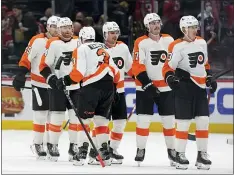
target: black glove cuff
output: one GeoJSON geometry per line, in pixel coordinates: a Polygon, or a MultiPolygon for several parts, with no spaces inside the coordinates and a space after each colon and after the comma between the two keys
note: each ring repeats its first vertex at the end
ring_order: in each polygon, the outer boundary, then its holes
{"type": "Polygon", "coordinates": [[[171,71],[168,71],[165,75],[165,81],[168,85],[167,79],[171,76],[175,76],[175,73],[171,71]]]}
{"type": "Polygon", "coordinates": [[[207,76],[212,76],[212,71],[207,69],[206,70],[207,76]]]}
{"type": "Polygon", "coordinates": [[[46,80],[51,73],[52,73],[50,68],[49,67],[45,67],[40,73],[46,80]]]}
{"type": "Polygon", "coordinates": [[[29,72],[28,68],[24,67],[25,66],[21,66],[19,67],[20,73],[20,74],[25,75],[29,72]]]}
{"type": "Polygon", "coordinates": [[[136,76],[136,80],[137,78],[141,83],[143,87],[152,82],[149,78],[146,71],[140,73],[136,76]]]}
{"type": "Polygon", "coordinates": [[[72,84],[76,84],[76,82],[75,82],[71,79],[69,75],[65,75],[67,76],[64,76],[64,83],[66,86],[70,86],[72,84]]]}

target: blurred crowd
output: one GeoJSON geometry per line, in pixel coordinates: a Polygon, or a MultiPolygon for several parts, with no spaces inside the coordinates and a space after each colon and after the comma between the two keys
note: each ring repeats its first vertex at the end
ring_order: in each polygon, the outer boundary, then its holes
{"type": "MultiPolygon", "coordinates": [[[[120,39],[129,45],[130,50],[132,50],[132,46],[135,39],[144,33],[143,18],[146,14],[153,11],[159,14],[163,20],[162,32],[170,34],[175,39],[179,38],[181,34],[179,27],[179,20],[181,16],[190,14],[196,17],[202,23],[201,5],[204,4],[204,37],[208,44],[209,58],[214,69],[221,70],[228,67],[233,67],[234,53],[234,0],[203,0],[203,4],[201,0],[108,0],[107,7],[108,11],[106,20],[115,21],[119,24],[121,31],[121,35],[120,39]]],[[[44,32],[47,20],[53,13],[50,3],[45,5],[35,4],[31,7],[29,3],[15,3],[11,0],[7,1],[2,1],[1,11],[2,17],[2,28],[1,32],[2,38],[2,65],[13,64],[17,64],[21,56],[31,37],[38,33],[44,32]]],[[[73,21],[75,35],[78,35],[80,30],[84,26],[91,26],[95,28],[97,41],[103,42],[102,31],[102,26],[104,23],[104,0],[56,0],[56,8],[55,15],[60,16],[69,16],[73,21]]],[[[202,34],[200,29],[199,35],[202,34]]]]}

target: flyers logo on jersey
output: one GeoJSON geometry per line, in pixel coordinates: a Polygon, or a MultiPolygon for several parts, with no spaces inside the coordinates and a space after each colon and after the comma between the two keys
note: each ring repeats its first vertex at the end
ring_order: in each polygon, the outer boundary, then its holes
{"type": "Polygon", "coordinates": [[[113,60],[115,64],[116,64],[119,69],[122,69],[124,66],[124,59],[120,57],[114,57],[113,60]]]}
{"type": "Polygon", "coordinates": [[[204,60],[205,56],[204,58],[204,53],[200,52],[194,52],[196,53],[192,53],[188,54],[189,58],[190,67],[193,68],[195,68],[197,66],[197,62],[199,64],[204,64],[204,60]]]}
{"type": "Polygon", "coordinates": [[[159,61],[163,63],[165,63],[165,62],[167,58],[167,52],[163,50],[159,51],[150,51],[151,60],[151,64],[154,65],[158,65],[159,61]]]}

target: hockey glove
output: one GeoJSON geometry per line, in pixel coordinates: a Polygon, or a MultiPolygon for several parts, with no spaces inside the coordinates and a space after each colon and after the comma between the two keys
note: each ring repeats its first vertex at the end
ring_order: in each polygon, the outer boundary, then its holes
{"type": "Polygon", "coordinates": [[[212,79],[212,75],[208,75],[206,78],[206,85],[209,89],[210,93],[212,94],[216,91],[217,87],[217,82],[216,81],[212,79]]]}
{"type": "Polygon", "coordinates": [[[137,78],[142,84],[142,88],[147,94],[149,96],[153,98],[158,97],[160,93],[160,91],[154,86],[152,82],[149,78],[146,72],[147,71],[145,71],[140,73],[136,76],[136,80],[137,78]]]}
{"type": "Polygon", "coordinates": [[[179,78],[176,76],[175,75],[173,72],[170,72],[166,73],[166,82],[172,90],[178,89],[180,86],[179,82],[180,82],[179,78]]]}
{"type": "Polygon", "coordinates": [[[56,76],[57,75],[51,74],[50,74],[46,80],[46,83],[49,84],[52,89],[57,89],[57,87],[56,83],[58,79],[56,76]]]}
{"type": "Polygon", "coordinates": [[[24,67],[20,67],[20,73],[16,75],[14,79],[12,84],[16,91],[21,91],[19,90],[25,86],[26,78],[25,76],[28,71],[29,71],[28,69],[24,67]]]}
{"type": "Polygon", "coordinates": [[[61,90],[63,90],[67,87],[65,86],[70,86],[72,84],[72,80],[71,80],[69,75],[66,76],[57,80],[56,83],[58,89],[61,90]]]}
{"type": "Polygon", "coordinates": [[[159,96],[160,94],[160,90],[159,92],[158,88],[155,87],[152,82],[146,85],[147,86],[142,86],[142,90],[143,89],[146,94],[147,92],[147,95],[153,98],[155,98],[159,96]]]}

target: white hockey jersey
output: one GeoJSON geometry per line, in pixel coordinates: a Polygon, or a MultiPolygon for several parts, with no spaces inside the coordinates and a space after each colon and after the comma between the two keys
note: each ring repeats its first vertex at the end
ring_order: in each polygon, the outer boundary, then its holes
{"type": "MultiPolygon", "coordinates": [[[[40,71],[42,71],[45,67],[49,67],[50,68],[52,73],[54,74],[59,78],[69,75],[72,70],[75,63],[75,61],[73,57],[72,59],[72,54],[74,50],[78,47],[79,47],[78,37],[74,36],[70,41],[66,42],[62,41],[60,38],[56,37],[52,38],[48,40],[46,45],[46,49],[41,59],[40,66],[40,71]],[[71,59],[69,60],[65,60],[60,56],[66,55],[70,55],[71,59]]],[[[67,86],[66,89],[69,90],[79,89],[80,85],[78,84],[72,84],[71,86],[67,86]]]]}
{"type": "Polygon", "coordinates": [[[44,77],[42,77],[39,70],[39,66],[42,55],[44,54],[46,43],[48,39],[44,33],[40,33],[42,34],[35,35],[35,36],[31,38],[27,47],[25,50],[24,54],[23,54],[19,63],[19,66],[21,66],[25,67],[30,70],[31,68],[31,84],[42,88],[48,88],[48,86],[44,77]]]}
{"type": "Polygon", "coordinates": [[[73,81],[78,82],[82,81],[82,86],[86,86],[87,85],[95,82],[101,79],[107,74],[108,74],[113,77],[113,79],[114,83],[118,83],[120,80],[120,74],[118,69],[108,53],[107,53],[105,44],[96,42],[92,42],[90,43],[85,43],[83,44],[78,48],[74,51],[73,56],[75,58],[76,62],[74,67],[71,73],[70,72],[70,77],[73,81]]]}
{"type": "MultiPolygon", "coordinates": [[[[165,34],[161,34],[160,40],[158,42],[153,40],[152,39],[145,35],[137,39],[134,44],[133,57],[133,65],[132,67],[134,76],[136,77],[140,72],[146,71],[148,76],[152,81],[155,86],[162,92],[171,90],[170,88],[165,82],[164,78],[162,74],[162,69],[165,62],[167,58],[168,52],[168,47],[170,43],[174,41],[174,39],[169,35],[165,34]]],[[[136,89],[142,91],[142,85],[139,80],[136,79],[136,89]]]]}
{"type": "Polygon", "coordinates": [[[193,82],[197,85],[202,88],[206,88],[206,77],[207,75],[206,70],[211,68],[208,62],[207,44],[204,39],[200,37],[196,37],[195,41],[191,42],[188,42],[182,39],[178,39],[169,45],[170,58],[165,64],[163,68],[163,74],[165,78],[165,74],[169,71],[175,71],[177,67],[178,68],[179,68],[189,73],[190,73],[190,77],[193,82]]]}
{"type": "Polygon", "coordinates": [[[114,62],[118,68],[120,72],[120,80],[116,87],[117,87],[118,94],[124,92],[124,82],[125,72],[131,77],[133,76],[132,71],[132,56],[130,53],[128,46],[124,43],[120,41],[118,41],[115,46],[107,49],[107,51],[112,58],[114,62]]]}

